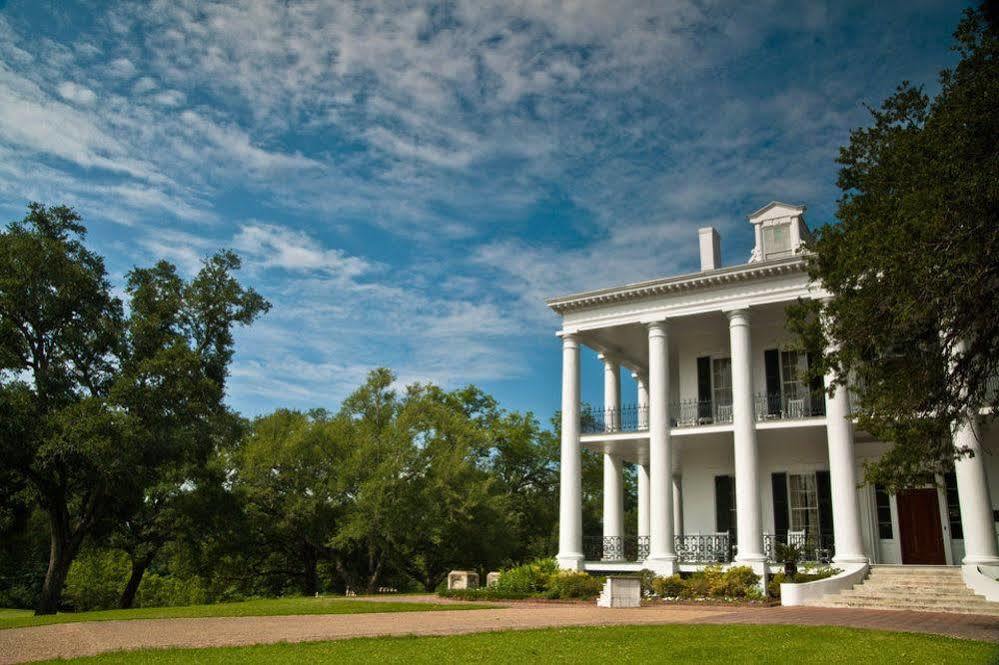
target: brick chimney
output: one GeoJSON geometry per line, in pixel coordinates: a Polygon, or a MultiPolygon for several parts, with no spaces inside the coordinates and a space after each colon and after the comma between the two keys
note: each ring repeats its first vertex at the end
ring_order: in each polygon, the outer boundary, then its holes
{"type": "Polygon", "coordinates": [[[712,226],[698,229],[700,255],[701,271],[715,270],[721,267],[720,248],[720,236],[712,226]]]}

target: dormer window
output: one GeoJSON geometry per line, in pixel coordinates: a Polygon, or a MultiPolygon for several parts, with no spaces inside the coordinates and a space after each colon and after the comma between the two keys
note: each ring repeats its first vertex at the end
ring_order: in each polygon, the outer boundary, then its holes
{"type": "Polygon", "coordinates": [[[792,248],[790,223],[786,222],[763,227],[763,256],[764,260],[768,260],[786,257],[792,255],[792,248]]]}
{"type": "Polygon", "coordinates": [[[749,221],[753,224],[756,242],[749,262],[770,261],[793,257],[801,251],[802,244],[810,237],[809,231],[804,219],[805,206],[799,206],[776,202],[772,202],[749,216],[749,221]]]}

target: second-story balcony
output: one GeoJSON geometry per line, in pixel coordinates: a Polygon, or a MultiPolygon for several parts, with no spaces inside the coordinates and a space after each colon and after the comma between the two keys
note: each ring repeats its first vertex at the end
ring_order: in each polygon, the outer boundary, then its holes
{"type": "MultiPolygon", "coordinates": [[[[754,396],[754,417],[756,422],[789,421],[821,417],[825,417],[825,402],[823,394],[805,392],[801,394],[773,394],[761,393],[754,396]]],[[[637,432],[647,431],[649,427],[647,407],[635,405],[624,405],[618,409],[606,409],[589,405],[581,405],[581,429],[583,434],[637,432]]],[[[669,408],[670,428],[688,428],[731,424],[733,420],[733,407],[731,403],[717,403],[711,400],[686,399],[672,402],[669,408]]]]}

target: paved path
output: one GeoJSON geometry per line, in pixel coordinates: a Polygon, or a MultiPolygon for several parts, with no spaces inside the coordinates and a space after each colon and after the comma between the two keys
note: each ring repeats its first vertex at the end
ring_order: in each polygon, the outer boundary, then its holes
{"type": "Polygon", "coordinates": [[[828,608],[739,608],[680,606],[631,609],[600,609],[591,604],[542,604],[520,603],[508,607],[463,611],[255,617],[186,618],[73,623],[0,630],[0,663],[15,663],[59,657],[73,657],[126,649],[180,647],[208,647],[342,639],[365,636],[402,635],[446,635],[502,630],[586,625],[630,625],[710,623],[830,625],[928,633],[999,642],[999,619],[968,615],[828,608]]]}

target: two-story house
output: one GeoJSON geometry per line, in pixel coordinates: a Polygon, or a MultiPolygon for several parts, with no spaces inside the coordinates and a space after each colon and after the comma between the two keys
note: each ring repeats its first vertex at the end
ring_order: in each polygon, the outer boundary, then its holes
{"type": "Polygon", "coordinates": [[[800,377],[811,359],[797,350],[786,327],[786,306],[797,299],[826,296],[807,276],[801,245],[809,236],[802,206],[772,202],[749,216],[756,243],[747,264],[721,266],[718,234],[711,227],[699,230],[701,271],[552,298],[547,303],[562,319],[561,338],[563,347],[559,561],[562,568],[596,571],[652,570],[662,574],[735,561],[764,571],[774,564],[775,542],[794,542],[802,546],[808,559],[834,562],[837,566],[881,564],[999,565],[990,486],[999,482],[999,466],[993,453],[999,446],[996,430],[981,430],[976,417],[955,425],[955,442],[978,452],[957,462],[955,471],[932,484],[895,495],[863,483],[863,462],[881,456],[887,446],[854,426],[848,389],[827,396],[824,382],[806,383],[800,377]],[[603,454],[603,532],[584,539],[581,512],[581,449],[603,454]],[[580,404],[580,350],[583,345],[599,353],[604,366],[604,404],[590,409],[580,404]],[[638,496],[637,525],[625,525],[623,473],[627,464],[636,467],[638,496]],[[637,387],[633,395],[621,395],[621,371],[630,372],[637,387]]]}

